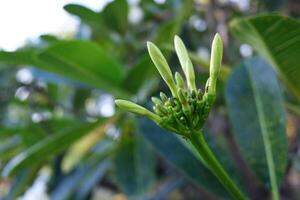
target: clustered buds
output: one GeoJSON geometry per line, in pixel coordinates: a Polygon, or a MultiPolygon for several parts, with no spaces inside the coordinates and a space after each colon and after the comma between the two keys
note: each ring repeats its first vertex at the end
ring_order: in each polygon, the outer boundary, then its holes
{"type": "Polygon", "coordinates": [[[218,33],[216,34],[213,41],[210,66],[210,76],[207,82],[204,92],[196,87],[194,68],[184,44],[178,36],[175,36],[174,43],[176,52],[183,71],[185,76],[186,83],[180,73],[176,72],[175,75],[175,80],[167,62],[160,50],[152,43],[148,41],[147,45],[150,56],[153,62],[163,79],[171,90],[172,97],[167,97],[167,95],[162,92],[160,93],[160,97],[152,97],[151,99],[154,105],[153,108],[154,113],[134,103],[123,100],[116,100],[116,104],[120,107],[134,113],[146,116],[162,127],[168,130],[187,137],[191,131],[202,129],[204,123],[207,118],[210,111],[216,95],[216,82],[220,70],[222,57],[222,41],[218,33]]]}

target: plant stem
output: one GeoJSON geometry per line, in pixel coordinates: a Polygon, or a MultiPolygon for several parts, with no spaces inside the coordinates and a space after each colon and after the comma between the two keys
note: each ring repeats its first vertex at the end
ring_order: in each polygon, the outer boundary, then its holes
{"type": "Polygon", "coordinates": [[[204,163],[218,179],[233,197],[238,200],[245,200],[247,199],[244,195],[235,184],[232,180],[218,161],[209,147],[205,140],[202,132],[192,132],[191,135],[190,140],[192,144],[203,159],[204,163]]]}

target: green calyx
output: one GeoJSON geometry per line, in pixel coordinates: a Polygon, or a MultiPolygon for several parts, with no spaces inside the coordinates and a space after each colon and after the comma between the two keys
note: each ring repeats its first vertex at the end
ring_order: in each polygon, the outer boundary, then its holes
{"type": "Polygon", "coordinates": [[[185,137],[189,137],[191,132],[201,129],[209,114],[216,95],[216,84],[221,65],[223,46],[219,34],[216,34],[212,44],[212,49],[210,69],[210,76],[207,82],[204,93],[196,87],[195,76],[193,65],[188,55],[188,52],[182,40],[176,35],[174,39],[174,43],[176,52],[185,76],[186,83],[180,73],[176,72],[174,78],[166,60],[160,50],[153,43],[149,42],[147,44],[149,53],[152,60],[158,71],[170,89],[172,97],[169,97],[161,91],[159,97],[152,97],[151,99],[153,103],[153,112],[150,111],[136,104],[122,100],[116,100],[116,103],[119,107],[134,113],[146,116],[163,128],[181,135],[185,137]]]}

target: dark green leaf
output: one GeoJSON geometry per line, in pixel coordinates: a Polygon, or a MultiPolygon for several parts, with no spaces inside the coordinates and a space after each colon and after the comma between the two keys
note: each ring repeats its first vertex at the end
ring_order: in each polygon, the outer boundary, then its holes
{"type": "Polygon", "coordinates": [[[269,62],[273,66],[292,93],[300,100],[300,80],[299,82],[300,73],[300,22],[291,18],[274,15],[265,15],[265,16],[237,19],[232,21],[230,25],[235,36],[245,43],[249,44],[269,62]]]}
{"type": "Polygon", "coordinates": [[[153,66],[149,55],[146,55],[143,57],[134,65],[132,67],[128,72],[126,79],[124,81],[124,88],[125,88],[133,94],[138,92],[138,91],[141,87],[148,79],[150,77],[156,72],[156,68],[153,66]]]}
{"type": "Polygon", "coordinates": [[[229,113],[234,132],[235,139],[246,161],[253,169],[259,178],[267,185],[269,184],[269,178],[270,174],[274,174],[277,184],[279,185],[283,177],[287,164],[287,150],[286,123],[284,105],[276,75],[270,66],[266,62],[259,58],[252,58],[243,63],[234,70],[228,81],[226,88],[226,99],[229,113]]]}
{"type": "Polygon", "coordinates": [[[133,135],[123,135],[116,153],[114,157],[114,166],[116,179],[118,184],[124,193],[131,197],[135,197],[147,193],[154,179],[155,159],[153,150],[146,140],[138,134],[133,135]]]}

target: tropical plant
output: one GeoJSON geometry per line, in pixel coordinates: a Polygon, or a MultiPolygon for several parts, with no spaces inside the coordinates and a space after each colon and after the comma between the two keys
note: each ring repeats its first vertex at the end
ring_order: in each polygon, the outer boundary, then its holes
{"type": "Polygon", "coordinates": [[[297,1],[251,1],[249,8],[242,10],[230,1],[218,1],[168,0],[162,4],[147,0],[129,4],[123,0],[114,0],[100,11],[95,11],[81,5],[73,4],[66,5],[64,9],[82,21],[79,30],[74,37],[59,37],[51,35],[41,35],[39,43],[30,43],[14,52],[0,51],[0,108],[2,112],[0,124],[0,167],[1,171],[0,190],[3,199],[15,199],[27,193],[38,184],[49,199],[93,199],[99,191],[102,196],[108,195],[112,199],[118,194],[125,199],[231,199],[235,197],[239,199],[299,199],[300,162],[299,155],[299,117],[300,35],[299,12],[295,12],[297,1]],[[144,14],[140,21],[127,21],[133,9],[139,9],[144,14]],[[115,100],[120,107],[148,118],[136,116],[114,106],[114,99],[126,99],[131,101],[115,100]],[[280,13],[256,15],[262,11],[275,11],[280,13]],[[160,84],[159,73],[167,85],[160,84]],[[154,106],[153,113],[149,108],[153,102],[154,106]],[[215,31],[221,34],[213,39],[215,31]],[[291,17],[282,16],[283,11],[291,17]],[[174,49],[171,44],[175,36],[174,49]],[[211,49],[211,59],[207,54],[211,49]],[[172,72],[177,71],[174,78],[172,72]],[[153,42],[146,45],[145,41],[153,42]],[[179,72],[184,74],[184,79],[179,72]]]}

